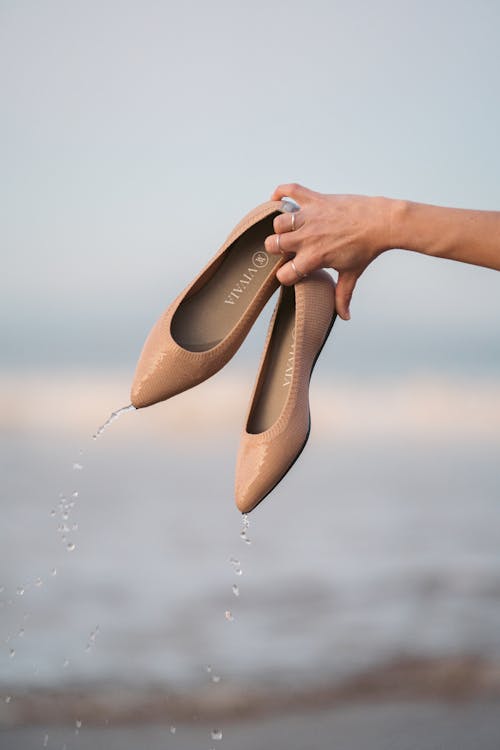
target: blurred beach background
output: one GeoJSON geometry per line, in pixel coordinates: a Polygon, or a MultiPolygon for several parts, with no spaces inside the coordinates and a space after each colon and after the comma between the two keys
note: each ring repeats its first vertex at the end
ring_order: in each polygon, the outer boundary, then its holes
{"type": "Polygon", "coordinates": [[[121,416],[95,441],[91,437],[112,411],[129,404],[129,386],[145,336],[157,317],[214,253],[238,219],[282,182],[295,181],[326,192],[384,195],[459,207],[500,210],[499,6],[492,2],[310,2],[194,3],[1,0],[0,7],[1,316],[0,429],[1,500],[0,549],[0,748],[245,748],[371,748],[499,748],[500,740],[500,549],[499,454],[500,398],[499,275],[492,271],[396,251],[380,257],[359,280],[349,322],[337,321],[311,381],[312,431],[308,446],[293,469],[251,517],[247,545],[233,498],[234,465],[239,437],[274,299],[270,302],[234,360],[212,380],[161,405],[121,416]]]}

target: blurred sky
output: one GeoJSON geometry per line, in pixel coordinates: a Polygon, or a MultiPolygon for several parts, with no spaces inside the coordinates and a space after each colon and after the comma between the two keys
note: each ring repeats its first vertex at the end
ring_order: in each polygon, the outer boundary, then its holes
{"type": "MultiPolygon", "coordinates": [[[[244,212],[268,198],[277,183],[293,180],[326,192],[385,195],[444,205],[500,210],[500,96],[500,6],[497,0],[412,2],[405,0],[355,0],[170,2],[155,0],[0,0],[0,179],[1,246],[0,343],[4,365],[11,368],[123,366],[132,370],[146,334],[158,315],[209,259],[244,212]]],[[[400,252],[384,254],[362,278],[352,304],[352,322],[336,324],[334,342],[323,357],[339,371],[354,375],[440,370],[452,373],[492,373],[499,367],[500,276],[496,272],[400,252]]],[[[263,331],[258,328],[238,360],[243,367],[260,348],[263,331]]]]}

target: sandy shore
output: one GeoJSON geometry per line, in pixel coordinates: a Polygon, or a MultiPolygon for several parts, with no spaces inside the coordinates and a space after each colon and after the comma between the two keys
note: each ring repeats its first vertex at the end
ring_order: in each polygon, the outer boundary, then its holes
{"type": "Polygon", "coordinates": [[[116,682],[66,683],[52,687],[24,688],[17,691],[4,687],[0,694],[9,695],[8,700],[0,703],[0,728],[29,726],[72,725],[77,718],[88,726],[119,726],[125,724],[192,723],[194,717],[209,724],[265,719],[270,716],[298,714],[321,710],[334,712],[348,705],[378,703],[391,704],[403,701],[414,703],[434,701],[445,703],[500,702],[500,664],[472,657],[396,660],[336,682],[326,682],[315,685],[272,684],[246,685],[235,682],[212,684],[181,691],[163,684],[136,685],[116,682]]]}
{"type": "Polygon", "coordinates": [[[500,746],[500,725],[498,701],[465,702],[453,703],[438,701],[435,702],[364,703],[323,710],[235,722],[215,728],[222,730],[222,741],[212,740],[211,733],[214,726],[200,721],[188,725],[178,724],[173,735],[170,725],[157,724],[112,728],[81,727],[76,734],[74,727],[22,728],[0,732],[0,747],[4,750],[38,750],[42,747],[72,750],[169,750],[187,750],[216,747],[239,750],[324,750],[329,747],[344,750],[497,750],[500,746]]]}

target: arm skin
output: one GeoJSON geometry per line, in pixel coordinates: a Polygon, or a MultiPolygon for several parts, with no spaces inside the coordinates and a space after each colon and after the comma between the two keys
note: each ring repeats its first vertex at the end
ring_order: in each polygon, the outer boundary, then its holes
{"type": "MultiPolygon", "coordinates": [[[[500,211],[475,210],[443,207],[404,200],[356,195],[329,195],[313,191],[297,184],[279,185],[272,195],[273,201],[289,196],[301,206],[295,217],[295,230],[291,232],[291,214],[280,214],[274,221],[274,234],[266,239],[265,245],[268,252],[290,254],[300,272],[305,275],[316,269],[327,267],[337,270],[336,305],[339,316],[346,320],[350,318],[349,305],[357,280],[369,264],[384,251],[397,248],[500,270],[500,211]]],[[[286,262],[276,274],[281,284],[293,285],[299,279],[290,262],[286,262]]]]}

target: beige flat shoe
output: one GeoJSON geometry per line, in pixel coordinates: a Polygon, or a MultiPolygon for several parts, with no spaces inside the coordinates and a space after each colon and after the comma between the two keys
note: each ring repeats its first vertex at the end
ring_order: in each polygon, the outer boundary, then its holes
{"type": "Polygon", "coordinates": [[[276,487],[297,459],[305,446],[310,433],[309,383],[313,368],[333,325],[336,316],[334,302],[334,281],[327,271],[317,271],[290,287],[281,287],[280,296],[272,317],[256,382],[250,404],[237,458],[235,487],[236,505],[241,512],[249,513],[276,487]]]}
{"type": "Polygon", "coordinates": [[[284,261],[283,256],[269,255],[264,248],[264,239],[273,233],[273,218],[280,213],[293,210],[293,205],[285,201],[272,201],[260,205],[245,216],[234,229],[214,257],[186,289],[177,297],[160,318],[149,334],[138,362],[131,390],[131,402],[138,409],[167,399],[200,383],[218,372],[231,358],[243,342],[255,320],[279,284],[275,276],[276,270],[284,261]]]}

